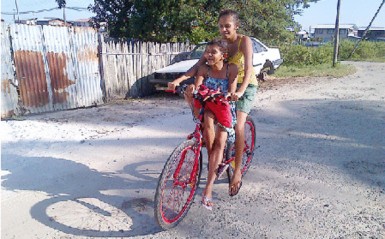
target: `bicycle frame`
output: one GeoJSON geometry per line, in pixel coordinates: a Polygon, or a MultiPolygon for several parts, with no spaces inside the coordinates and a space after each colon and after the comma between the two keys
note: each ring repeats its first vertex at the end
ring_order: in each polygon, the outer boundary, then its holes
{"type": "MultiPolygon", "coordinates": [[[[181,186],[183,189],[194,180],[193,176],[198,169],[199,165],[199,159],[200,153],[202,149],[202,124],[197,122],[193,133],[191,138],[195,138],[195,144],[191,147],[194,147],[192,149],[195,155],[193,169],[189,179],[187,183],[183,182],[181,182],[177,179],[181,169],[183,165],[183,161],[180,161],[173,175],[174,181],[174,186],[181,186]]],[[[183,153],[183,158],[187,152],[187,150],[186,149],[183,153]]]]}

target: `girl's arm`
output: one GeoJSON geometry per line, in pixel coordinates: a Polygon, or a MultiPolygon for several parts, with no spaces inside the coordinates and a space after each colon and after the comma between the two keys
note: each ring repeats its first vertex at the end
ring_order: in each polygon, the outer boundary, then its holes
{"type": "Polygon", "coordinates": [[[173,90],[175,90],[175,87],[180,85],[180,83],[188,79],[197,75],[199,67],[205,64],[205,60],[203,56],[202,54],[202,56],[198,61],[198,62],[193,65],[186,73],[172,81],[168,83],[168,89],[173,90]]]}
{"type": "MultiPolygon", "coordinates": [[[[195,79],[194,84],[189,85],[186,89],[185,94],[185,99],[191,107],[192,104],[193,106],[193,95],[195,90],[203,83],[204,77],[207,73],[204,72],[207,72],[207,66],[205,65],[201,65],[197,70],[196,76],[195,79]]],[[[197,117],[198,119],[199,114],[199,110],[194,107],[193,111],[196,118],[197,117]]]]}
{"type": "Polygon", "coordinates": [[[186,89],[185,94],[187,97],[192,99],[193,94],[196,89],[203,83],[204,77],[206,74],[207,76],[207,71],[208,67],[205,65],[201,65],[197,70],[196,76],[195,77],[194,84],[189,85],[186,89]]]}
{"type": "Polygon", "coordinates": [[[203,82],[204,78],[207,74],[208,70],[208,66],[204,65],[201,65],[197,70],[197,74],[194,82],[195,88],[196,90],[203,82]]]}
{"type": "Polygon", "coordinates": [[[252,75],[252,71],[253,67],[252,62],[253,52],[252,43],[251,39],[247,36],[244,36],[241,40],[241,44],[240,49],[242,52],[244,56],[244,77],[241,85],[238,89],[237,92],[237,96],[240,97],[243,95],[246,89],[250,82],[250,79],[252,75]]]}

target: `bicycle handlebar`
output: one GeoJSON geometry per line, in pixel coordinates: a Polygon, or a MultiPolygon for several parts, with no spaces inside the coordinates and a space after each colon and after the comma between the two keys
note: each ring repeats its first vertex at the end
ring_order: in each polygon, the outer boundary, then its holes
{"type": "MultiPolygon", "coordinates": [[[[174,90],[167,88],[164,89],[164,91],[168,93],[179,94],[184,94],[188,85],[184,84],[185,85],[176,86],[174,90]]],[[[232,100],[231,100],[231,96],[227,96],[226,98],[226,94],[222,93],[223,92],[220,92],[204,97],[204,101],[208,100],[209,99],[214,99],[219,97],[223,97],[223,99],[225,99],[228,101],[234,101],[232,100]]],[[[193,95],[194,98],[196,98],[197,92],[194,92],[193,95]]],[[[240,99],[243,98],[242,96],[240,99]]]]}
{"type": "Polygon", "coordinates": [[[183,94],[185,91],[187,87],[187,85],[183,85],[179,86],[176,86],[174,90],[167,88],[164,89],[164,91],[168,93],[179,94],[183,94]]]}

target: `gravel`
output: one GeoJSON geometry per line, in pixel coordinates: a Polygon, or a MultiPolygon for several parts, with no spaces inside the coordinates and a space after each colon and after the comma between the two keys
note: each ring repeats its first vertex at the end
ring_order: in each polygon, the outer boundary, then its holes
{"type": "Polygon", "coordinates": [[[251,113],[257,125],[257,147],[253,163],[248,173],[244,178],[240,193],[234,197],[228,196],[226,179],[219,179],[214,187],[214,211],[205,210],[199,203],[205,180],[205,171],[194,203],[184,220],[174,229],[163,231],[156,224],[153,212],[154,196],[158,177],[165,161],[175,146],[181,142],[194,127],[190,111],[180,97],[161,94],[146,98],[117,101],[98,107],[26,116],[17,120],[1,121],[2,141],[1,151],[2,205],[2,238],[220,238],[385,238],[385,63],[345,62],[354,65],[357,70],[356,74],[340,78],[316,78],[272,79],[262,82],[254,108],[251,113]]]}

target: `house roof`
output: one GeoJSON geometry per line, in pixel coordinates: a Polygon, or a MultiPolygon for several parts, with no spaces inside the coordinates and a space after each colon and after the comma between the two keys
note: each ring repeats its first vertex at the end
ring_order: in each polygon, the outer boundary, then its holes
{"type": "MultiPolygon", "coordinates": [[[[385,27],[370,27],[369,30],[372,31],[385,31],[385,27]]],[[[359,27],[358,30],[366,30],[367,27],[359,27]]]]}
{"type": "Polygon", "coordinates": [[[309,33],[304,30],[302,30],[296,33],[299,35],[304,35],[309,33]]]}
{"type": "MultiPolygon", "coordinates": [[[[313,28],[316,29],[333,29],[335,28],[335,24],[319,24],[321,25],[317,25],[313,28]]],[[[354,28],[357,26],[354,24],[339,24],[339,28],[342,29],[347,29],[354,28]]]]}

